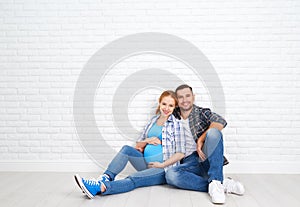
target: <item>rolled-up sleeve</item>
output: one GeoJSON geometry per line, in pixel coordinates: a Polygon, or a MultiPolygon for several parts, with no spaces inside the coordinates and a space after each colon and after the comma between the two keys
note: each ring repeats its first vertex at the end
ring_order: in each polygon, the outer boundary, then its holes
{"type": "Polygon", "coordinates": [[[148,123],[145,127],[142,133],[136,141],[136,142],[140,142],[146,139],[147,138],[148,130],[149,132],[149,127],[152,126],[153,123],[157,120],[158,116],[154,116],[148,123]]]}
{"type": "Polygon", "coordinates": [[[136,142],[140,142],[144,140],[145,140],[146,136],[146,131],[148,127],[148,125],[146,125],[143,131],[136,141],[136,142]]]}
{"type": "Polygon", "coordinates": [[[206,109],[204,112],[205,115],[210,122],[210,123],[212,122],[216,122],[222,124],[224,128],[226,127],[227,123],[225,119],[221,116],[216,113],[212,112],[211,111],[210,109],[206,109]]]}

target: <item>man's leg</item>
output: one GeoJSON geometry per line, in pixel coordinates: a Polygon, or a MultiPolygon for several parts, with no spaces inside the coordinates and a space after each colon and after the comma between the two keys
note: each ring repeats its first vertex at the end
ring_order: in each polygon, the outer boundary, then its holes
{"type": "Polygon", "coordinates": [[[207,171],[208,177],[208,182],[210,182],[213,180],[217,180],[221,182],[223,182],[223,160],[224,162],[223,153],[224,148],[223,145],[223,139],[222,134],[219,130],[215,128],[212,128],[207,131],[206,138],[204,144],[203,149],[202,149],[207,158],[202,164],[207,171]]]}
{"type": "Polygon", "coordinates": [[[208,192],[211,197],[213,203],[217,203],[220,204],[225,203],[225,199],[226,200],[224,191],[225,191],[223,184],[222,186],[223,178],[223,160],[224,162],[223,153],[223,141],[222,134],[219,130],[215,128],[212,128],[207,131],[205,142],[204,145],[202,149],[207,158],[206,160],[202,162],[202,164],[207,172],[208,176],[208,180],[209,184],[208,188],[208,192]]]}
{"type": "Polygon", "coordinates": [[[183,164],[181,164],[178,166],[170,168],[166,173],[166,180],[168,184],[174,186],[178,188],[198,191],[205,192],[209,191],[208,190],[208,176],[204,168],[201,163],[198,162],[199,158],[197,153],[195,150],[195,152],[183,160],[183,164]]]}

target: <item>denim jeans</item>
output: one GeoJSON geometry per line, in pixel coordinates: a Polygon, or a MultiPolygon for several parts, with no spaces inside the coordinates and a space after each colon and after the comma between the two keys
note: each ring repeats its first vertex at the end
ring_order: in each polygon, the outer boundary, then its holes
{"type": "Polygon", "coordinates": [[[197,151],[193,152],[192,154],[187,157],[183,159],[182,163],[178,166],[169,169],[166,173],[166,179],[167,183],[176,187],[184,189],[206,192],[208,191],[208,184],[213,180],[217,180],[223,182],[223,140],[222,133],[217,129],[213,128],[208,130],[206,136],[204,145],[202,149],[206,156],[206,160],[202,161],[199,157],[197,151]]]}
{"type": "Polygon", "coordinates": [[[104,173],[110,176],[112,181],[107,181],[103,182],[106,187],[106,191],[102,194],[104,195],[121,193],[130,191],[136,188],[162,184],[166,184],[165,176],[165,172],[163,168],[151,168],[147,169],[147,164],[144,159],[143,154],[134,148],[130,146],[125,145],[112,160],[107,169],[104,173]],[[129,160],[132,165],[138,172],[134,173],[126,178],[121,180],[115,180],[115,178],[125,167],[129,160]]]}

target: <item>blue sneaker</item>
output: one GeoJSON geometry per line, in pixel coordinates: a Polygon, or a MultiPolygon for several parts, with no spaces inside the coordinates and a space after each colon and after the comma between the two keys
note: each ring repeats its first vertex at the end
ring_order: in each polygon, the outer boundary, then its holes
{"type": "Polygon", "coordinates": [[[86,195],[91,199],[101,191],[101,182],[94,179],[87,179],[81,178],[77,173],[75,176],[76,181],[78,181],[79,185],[86,195]]]}

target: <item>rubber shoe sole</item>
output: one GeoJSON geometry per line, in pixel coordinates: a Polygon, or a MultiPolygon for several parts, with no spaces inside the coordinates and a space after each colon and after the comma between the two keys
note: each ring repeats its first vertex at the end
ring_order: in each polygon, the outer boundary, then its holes
{"type": "Polygon", "coordinates": [[[82,178],[77,174],[74,176],[76,181],[78,185],[87,196],[88,198],[93,199],[94,197],[95,196],[91,194],[86,188],[82,181],[82,178]]]}
{"type": "Polygon", "coordinates": [[[221,183],[220,181],[214,180],[209,184],[209,190],[208,192],[211,198],[212,203],[217,204],[224,204],[226,200],[225,194],[224,191],[224,187],[221,183]]]}
{"type": "Polygon", "coordinates": [[[212,199],[212,203],[215,204],[225,204],[226,200],[227,199],[212,199]]]}
{"type": "Polygon", "coordinates": [[[84,193],[85,193],[82,189],[80,185],[78,180],[77,179],[76,175],[74,175],[74,178],[78,187],[79,187],[83,194],[84,193]]]}

